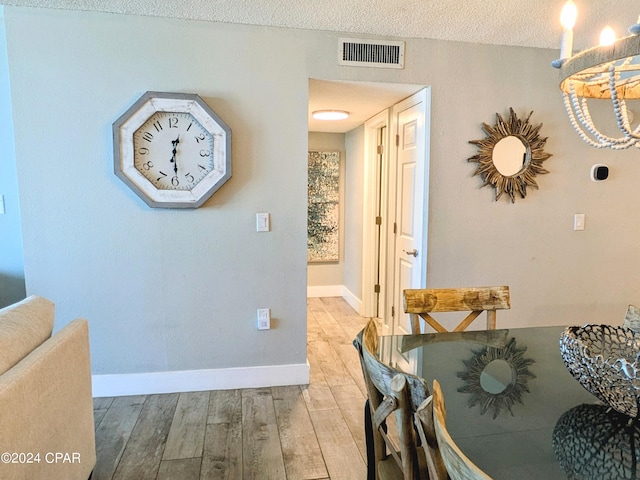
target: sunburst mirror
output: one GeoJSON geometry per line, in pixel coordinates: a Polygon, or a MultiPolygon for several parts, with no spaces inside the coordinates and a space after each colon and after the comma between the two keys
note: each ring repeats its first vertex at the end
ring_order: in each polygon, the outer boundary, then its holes
{"type": "Polygon", "coordinates": [[[530,372],[528,367],[536,361],[524,358],[525,347],[517,347],[515,338],[511,338],[509,342],[503,347],[485,347],[478,351],[474,351],[474,356],[469,360],[464,361],[466,371],[456,373],[466,384],[458,389],[459,392],[472,394],[469,400],[469,408],[480,405],[481,415],[492,409],[494,419],[504,410],[508,410],[513,416],[512,407],[516,402],[521,403],[524,393],[529,391],[527,383],[529,379],[536,377],[530,372]]]}
{"type": "Polygon", "coordinates": [[[496,202],[505,192],[514,203],[516,195],[525,198],[528,187],[538,188],[535,178],[538,174],[549,173],[541,164],[552,155],[544,152],[544,146],[548,138],[539,135],[542,124],[534,126],[529,121],[533,111],[523,119],[519,119],[511,107],[509,117],[506,122],[500,114],[496,113],[496,123],[493,127],[483,122],[483,129],[486,134],[484,139],[468,141],[478,147],[478,153],[467,160],[478,164],[473,175],[480,175],[483,181],[483,186],[491,186],[495,188],[495,196],[496,202]]]}

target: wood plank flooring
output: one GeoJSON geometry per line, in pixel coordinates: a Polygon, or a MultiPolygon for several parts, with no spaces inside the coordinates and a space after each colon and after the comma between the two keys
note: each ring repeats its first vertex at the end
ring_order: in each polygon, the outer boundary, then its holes
{"type": "Polygon", "coordinates": [[[309,298],[308,303],[308,354],[311,376],[310,385],[297,386],[136,396],[94,399],[97,461],[92,480],[251,480],[354,480],[366,478],[363,408],[366,395],[359,360],[351,341],[366,323],[342,298],[309,298]]]}

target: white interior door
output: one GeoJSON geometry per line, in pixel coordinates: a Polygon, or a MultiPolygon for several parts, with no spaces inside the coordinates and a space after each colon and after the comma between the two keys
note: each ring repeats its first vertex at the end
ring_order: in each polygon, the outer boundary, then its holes
{"type": "MultiPolygon", "coordinates": [[[[427,88],[393,107],[392,126],[396,134],[396,153],[390,172],[393,176],[390,183],[391,192],[390,211],[395,213],[389,243],[391,251],[389,256],[394,265],[389,265],[394,280],[389,283],[393,288],[390,305],[385,318],[393,335],[411,334],[409,316],[404,313],[402,291],[408,288],[421,288],[426,285],[428,192],[428,142],[429,92],[427,88]]],[[[418,360],[405,354],[392,345],[391,362],[406,371],[417,373],[418,360]]]]}

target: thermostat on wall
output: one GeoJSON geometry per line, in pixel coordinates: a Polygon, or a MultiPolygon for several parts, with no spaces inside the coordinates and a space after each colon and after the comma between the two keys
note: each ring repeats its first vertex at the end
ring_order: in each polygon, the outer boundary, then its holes
{"type": "Polygon", "coordinates": [[[609,167],[603,164],[596,164],[592,166],[591,171],[590,177],[592,181],[596,182],[603,181],[607,179],[609,175],[609,167]]]}

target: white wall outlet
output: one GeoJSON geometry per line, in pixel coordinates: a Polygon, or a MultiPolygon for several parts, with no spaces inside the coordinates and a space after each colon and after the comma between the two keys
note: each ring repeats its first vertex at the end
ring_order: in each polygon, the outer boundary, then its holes
{"type": "Polygon", "coordinates": [[[576,213],[574,216],[574,231],[580,231],[585,229],[585,214],[581,213],[576,213]]]}
{"type": "Polygon", "coordinates": [[[256,213],[256,228],[257,232],[270,232],[270,213],[256,213]]]}
{"type": "Polygon", "coordinates": [[[271,317],[270,313],[270,309],[257,309],[257,326],[258,330],[266,330],[270,329],[270,321],[271,317]]]}

